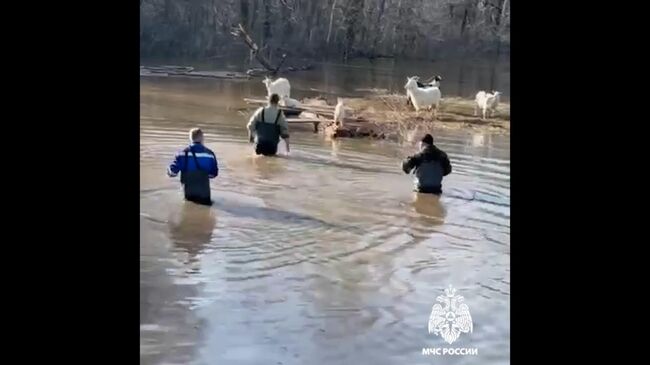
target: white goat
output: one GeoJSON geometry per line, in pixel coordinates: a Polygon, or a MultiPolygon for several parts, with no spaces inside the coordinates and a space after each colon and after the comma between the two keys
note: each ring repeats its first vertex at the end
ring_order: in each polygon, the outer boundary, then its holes
{"type": "MultiPolygon", "coordinates": [[[[419,88],[435,87],[439,88],[442,80],[441,76],[438,75],[433,77],[429,83],[424,83],[420,81],[419,76],[414,76],[415,79],[419,88]]],[[[407,105],[412,105],[410,98],[407,93],[407,105]]]]}
{"type": "Polygon", "coordinates": [[[441,76],[438,75],[433,77],[429,83],[426,83],[420,82],[419,76],[414,76],[417,82],[418,86],[418,87],[423,88],[432,86],[439,87],[442,80],[441,76]]]}
{"type": "Polygon", "coordinates": [[[346,116],[345,108],[343,103],[343,99],[341,98],[337,98],[337,104],[335,108],[334,115],[334,122],[340,126],[343,127],[344,123],[344,120],[346,116]]]}
{"type": "Polygon", "coordinates": [[[266,85],[267,91],[267,95],[269,96],[274,93],[278,95],[281,99],[286,97],[290,97],[290,85],[289,81],[285,78],[279,78],[274,81],[267,77],[262,81],[266,85]]]}
{"type": "Polygon", "coordinates": [[[476,105],[475,104],[474,114],[476,117],[479,107],[482,111],[482,116],[484,120],[487,117],[493,116],[499,103],[500,99],[500,92],[496,91],[492,93],[487,93],[484,91],[479,91],[476,95],[475,99],[476,105]]]}
{"type": "Polygon", "coordinates": [[[407,81],[405,88],[407,92],[407,95],[413,104],[416,111],[426,108],[429,109],[434,108],[436,117],[438,112],[441,95],[440,89],[436,86],[421,88],[417,87],[417,77],[407,77],[407,81]]]}

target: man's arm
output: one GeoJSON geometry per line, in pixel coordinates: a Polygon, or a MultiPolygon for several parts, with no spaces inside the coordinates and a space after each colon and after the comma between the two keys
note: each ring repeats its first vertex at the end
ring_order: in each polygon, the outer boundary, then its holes
{"type": "Polygon", "coordinates": [[[215,154],[211,151],[210,152],[214,158],[213,162],[210,169],[209,176],[210,179],[217,177],[219,173],[218,162],[215,154]]]}
{"type": "Polygon", "coordinates": [[[280,112],[279,121],[278,119],[278,124],[280,128],[280,134],[283,139],[287,140],[289,137],[289,132],[288,123],[285,117],[283,112],[280,112]]]}
{"type": "Polygon", "coordinates": [[[256,124],[259,120],[261,111],[265,108],[259,108],[251,117],[247,125],[249,140],[250,142],[254,142],[254,138],[256,130],[256,124]]]}
{"type": "Polygon", "coordinates": [[[449,175],[452,171],[452,167],[449,159],[446,153],[441,151],[441,162],[443,169],[443,176],[445,176],[449,175]]]}
{"type": "Polygon", "coordinates": [[[415,154],[417,155],[411,156],[409,157],[402,162],[402,168],[405,173],[408,174],[416,167],[420,164],[420,158],[419,154],[415,154]]]}
{"type": "Polygon", "coordinates": [[[185,161],[183,153],[178,153],[175,157],[175,158],[169,166],[167,170],[167,175],[170,177],[175,177],[182,170],[184,166],[183,166],[185,161]]]}

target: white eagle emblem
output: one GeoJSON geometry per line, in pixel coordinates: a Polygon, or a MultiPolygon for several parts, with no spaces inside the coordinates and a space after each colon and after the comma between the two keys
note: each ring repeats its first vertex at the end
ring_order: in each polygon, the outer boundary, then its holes
{"type": "Polygon", "coordinates": [[[463,303],[464,299],[462,295],[456,295],[456,290],[449,284],[449,288],[445,289],[445,296],[440,295],[436,299],[438,302],[443,303],[444,307],[437,303],[433,305],[428,324],[428,332],[441,336],[446,342],[450,344],[457,340],[461,333],[471,333],[473,329],[473,322],[467,305],[463,303]]]}

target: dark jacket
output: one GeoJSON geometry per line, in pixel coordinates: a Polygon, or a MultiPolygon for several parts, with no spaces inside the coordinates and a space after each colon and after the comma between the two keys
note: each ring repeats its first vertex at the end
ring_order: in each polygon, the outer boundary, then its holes
{"type": "Polygon", "coordinates": [[[218,176],[218,163],[215,155],[211,150],[199,143],[194,143],[177,154],[174,160],[170,165],[167,172],[170,177],[175,177],[180,171],[181,177],[181,182],[183,186],[186,199],[195,202],[205,204],[210,204],[211,198],[209,180],[218,176]]]}
{"type": "Polygon", "coordinates": [[[405,159],[402,164],[402,169],[407,174],[414,170],[416,179],[416,187],[417,191],[425,193],[442,194],[442,178],[452,172],[452,168],[447,154],[433,145],[426,147],[418,153],[405,159]]]}

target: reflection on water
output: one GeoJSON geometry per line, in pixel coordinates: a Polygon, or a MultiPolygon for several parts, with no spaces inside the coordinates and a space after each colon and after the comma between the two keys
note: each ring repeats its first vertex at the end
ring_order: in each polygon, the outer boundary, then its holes
{"type": "MultiPolygon", "coordinates": [[[[293,73],[286,75],[291,81],[292,97],[294,90],[314,96],[318,95],[326,97],[330,103],[336,104],[336,96],[350,96],[359,95],[374,90],[402,93],[406,77],[417,75],[427,79],[435,75],[441,75],[443,79],[440,88],[443,96],[459,96],[472,99],[479,90],[497,90],[502,92],[502,101],[508,101],[510,90],[510,60],[502,59],[495,64],[489,60],[472,59],[434,62],[412,60],[382,59],[373,62],[363,59],[357,59],[346,64],[316,63],[313,71],[293,73]]],[[[216,59],[211,62],[184,61],[180,60],[174,62],[193,66],[198,70],[228,69],[246,71],[249,66],[238,60],[216,59]]],[[[259,78],[249,82],[242,82],[240,86],[248,92],[264,87],[259,78]]],[[[225,84],[213,86],[219,93],[228,92],[232,85],[225,84]]],[[[145,64],[155,65],[156,61],[141,61],[145,64]]],[[[166,60],[162,63],[170,64],[171,60],[166,60]]]]}
{"type": "MultiPolygon", "coordinates": [[[[257,81],[239,82],[208,80],[141,80],[141,259],[141,363],[146,364],[403,364],[504,364],[509,358],[510,231],[509,226],[509,140],[504,136],[456,131],[434,131],[435,143],[449,154],[454,170],[445,180],[442,197],[413,195],[412,177],[402,173],[399,162],[417,146],[401,147],[386,141],[339,140],[335,143],[311,132],[310,127],[292,129],[291,154],[274,158],[256,157],[247,139],[246,120],[238,111],[244,97],[264,95],[264,86],[257,81]],[[219,158],[220,176],[212,182],[213,207],[206,207],[183,202],[178,181],[164,176],[165,167],[187,140],[187,130],[198,124],[206,134],[207,144],[219,158]],[[445,342],[427,332],[428,317],[435,300],[450,283],[457,288],[469,306],[474,322],[474,333],[460,337],[458,347],[478,347],[479,357],[449,357],[434,359],[421,355],[421,347],[445,347],[445,342]]],[[[305,94],[304,87],[325,88],[313,74],[291,76],[298,98],[305,94]]]]}
{"type": "Polygon", "coordinates": [[[439,196],[431,194],[425,194],[414,192],[415,199],[413,204],[416,212],[434,218],[438,221],[442,223],[446,215],[446,211],[440,200],[439,196]]]}
{"type": "Polygon", "coordinates": [[[169,221],[170,231],[169,235],[176,247],[182,251],[187,253],[189,262],[195,262],[198,255],[202,252],[205,245],[209,244],[216,224],[216,211],[208,207],[188,202],[184,202],[180,213],[178,219],[172,219],[169,221]]]}

